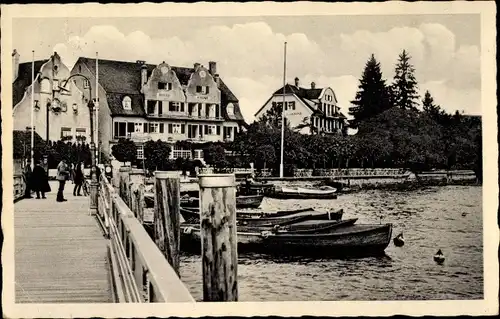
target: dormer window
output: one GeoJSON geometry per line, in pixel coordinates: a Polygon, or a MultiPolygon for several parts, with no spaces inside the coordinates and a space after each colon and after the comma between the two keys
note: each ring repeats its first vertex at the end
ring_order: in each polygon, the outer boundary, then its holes
{"type": "Polygon", "coordinates": [[[172,83],[166,82],[158,82],[158,89],[161,90],[172,90],[172,83]]]}
{"type": "Polygon", "coordinates": [[[227,106],[227,113],[229,116],[233,116],[234,114],[234,105],[231,103],[230,102],[227,106]]]}
{"type": "Polygon", "coordinates": [[[90,84],[88,80],[86,79],[84,79],[83,84],[83,85],[85,89],[88,88],[89,88],[90,84]]]}
{"type": "Polygon", "coordinates": [[[125,96],[123,99],[122,103],[124,110],[131,110],[131,98],[129,96],[125,96]]]}

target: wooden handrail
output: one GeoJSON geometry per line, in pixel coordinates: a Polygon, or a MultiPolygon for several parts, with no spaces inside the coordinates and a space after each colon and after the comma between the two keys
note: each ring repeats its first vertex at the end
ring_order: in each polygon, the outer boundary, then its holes
{"type": "Polygon", "coordinates": [[[108,199],[111,209],[107,209],[106,205],[99,205],[99,215],[105,217],[108,221],[110,239],[115,245],[113,249],[115,256],[114,261],[119,264],[112,266],[120,270],[118,279],[125,290],[120,294],[124,302],[194,302],[194,299],[184,284],[170,265],[137,218],[126,204],[119,196],[103,174],[101,174],[100,189],[99,191],[104,198],[108,199]],[[143,292],[144,284],[146,284],[146,293],[135,299],[135,291],[143,292]],[[147,278],[146,283],[143,277],[147,278]]]}

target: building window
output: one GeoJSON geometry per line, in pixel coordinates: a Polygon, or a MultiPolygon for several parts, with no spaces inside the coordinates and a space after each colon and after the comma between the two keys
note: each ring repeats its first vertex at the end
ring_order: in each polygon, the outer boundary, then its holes
{"type": "Polygon", "coordinates": [[[184,103],[178,102],[169,102],[169,111],[172,112],[184,112],[184,103]]]}
{"type": "Polygon", "coordinates": [[[158,89],[161,90],[172,90],[172,83],[168,82],[158,82],[158,89]]]}
{"type": "MultiPolygon", "coordinates": [[[[206,134],[209,135],[216,135],[217,133],[217,127],[219,126],[213,125],[207,125],[206,128],[206,134]]],[[[220,133],[220,126],[219,128],[219,135],[220,133]]]]}
{"type": "Polygon", "coordinates": [[[142,133],[143,129],[143,124],[141,123],[134,123],[134,132],[138,133],[142,133]]]}
{"type": "Polygon", "coordinates": [[[72,137],[72,130],[71,128],[63,127],[61,129],[61,138],[65,138],[72,137]]]}
{"type": "Polygon", "coordinates": [[[131,98],[129,96],[125,96],[123,99],[122,103],[124,110],[131,110],[131,98]]]}
{"type": "Polygon", "coordinates": [[[209,86],[196,86],[196,92],[202,94],[209,94],[209,86]]]}
{"type": "Polygon", "coordinates": [[[223,138],[226,139],[232,139],[232,129],[234,128],[230,127],[224,127],[223,130],[224,134],[223,138]]]}
{"type": "Polygon", "coordinates": [[[159,123],[149,123],[149,133],[159,133],[159,123]]]}
{"type": "Polygon", "coordinates": [[[185,132],[185,128],[184,124],[180,124],[176,123],[174,124],[168,124],[168,133],[171,134],[184,134],[185,132]]]}
{"type": "Polygon", "coordinates": [[[190,158],[191,156],[191,150],[189,149],[185,149],[179,146],[175,145],[173,147],[173,158],[180,158],[178,157],[185,158],[190,158]]]}
{"type": "Polygon", "coordinates": [[[295,101],[289,101],[291,102],[287,102],[287,109],[290,110],[295,110],[295,101]]]}
{"type": "Polygon", "coordinates": [[[142,145],[138,145],[137,148],[137,159],[141,159],[140,160],[144,159],[144,146],[142,145]]]}
{"type": "Polygon", "coordinates": [[[148,100],[147,103],[147,108],[146,113],[149,115],[156,113],[155,112],[156,101],[154,101],[148,100]]]}
{"type": "Polygon", "coordinates": [[[85,80],[84,78],[83,85],[85,89],[88,88],[89,88],[90,84],[90,82],[86,79],[85,80]]]}
{"type": "Polygon", "coordinates": [[[162,101],[158,101],[157,105],[158,107],[158,114],[161,115],[163,114],[163,103],[162,101]]]}
{"type": "Polygon", "coordinates": [[[115,139],[128,137],[127,136],[127,123],[125,122],[114,122],[114,133],[113,135],[115,139]]]}
{"type": "Polygon", "coordinates": [[[234,105],[231,103],[230,102],[227,106],[227,112],[229,116],[233,116],[234,114],[234,105]]]}
{"type": "Polygon", "coordinates": [[[76,128],[76,129],[75,133],[76,137],[85,137],[86,135],[86,129],[84,128],[76,128]]]}

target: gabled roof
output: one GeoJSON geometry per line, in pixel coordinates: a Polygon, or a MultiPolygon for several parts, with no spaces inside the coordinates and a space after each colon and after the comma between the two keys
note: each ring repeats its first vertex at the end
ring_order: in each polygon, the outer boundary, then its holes
{"type": "MultiPolygon", "coordinates": [[[[108,104],[113,115],[130,115],[143,116],[145,113],[143,107],[144,98],[141,92],[141,69],[142,65],[136,62],[118,61],[113,60],[99,59],[98,63],[99,75],[99,82],[107,94],[108,104]],[[129,95],[132,99],[132,110],[124,110],[122,106],[122,99],[125,95],[129,95]]],[[[219,77],[219,88],[221,91],[221,104],[226,118],[230,119],[225,111],[226,103],[232,102],[235,108],[235,120],[244,121],[239,105],[238,100],[224,82],[219,77]]],[[[176,73],[181,85],[187,85],[192,73],[195,73],[193,68],[171,66],[172,70],[176,73]]],[[[96,60],[91,58],[79,57],[77,64],[80,62],[85,64],[92,74],[96,74],[96,60]]],[[[157,65],[149,64],[145,64],[147,71],[149,77],[157,65]]]]}
{"type": "MultiPolygon", "coordinates": [[[[26,62],[24,63],[20,63],[19,66],[18,76],[13,83],[13,107],[17,105],[22,99],[26,90],[32,83],[32,62],[26,62]]],[[[35,68],[35,79],[43,64],[49,61],[48,59],[44,60],[39,60],[34,62],[35,68]]]]}

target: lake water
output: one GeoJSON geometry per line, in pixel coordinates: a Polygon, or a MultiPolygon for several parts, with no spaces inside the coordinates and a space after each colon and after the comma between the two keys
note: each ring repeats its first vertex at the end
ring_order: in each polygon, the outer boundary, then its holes
{"type": "MultiPolygon", "coordinates": [[[[238,269],[239,301],[327,301],[350,300],[483,299],[482,210],[482,187],[464,187],[446,186],[411,192],[401,192],[371,191],[342,195],[336,200],[280,200],[265,198],[261,208],[266,209],[296,209],[302,207],[333,208],[344,209],[344,218],[358,218],[358,223],[379,223],[382,215],[382,222],[393,223],[393,237],[403,231],[406,242],[403,247],[395,247],[391,241],[385,252],[387,256],[374,258],[309,260],[293,258],[285,260],[262,255],[240,255],[238,269]],[[437,265],[433,260],[433,256],[440,248],[447,259],[443,265],[437,265]]],[[[198,302],[202,300],[202,282],[201,261],[199,256],[183,255],[181,259],[181,278],[198,302]]]]}

